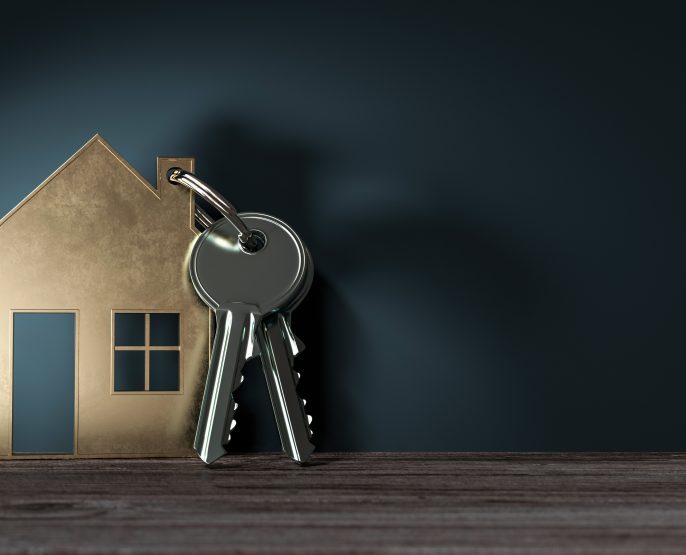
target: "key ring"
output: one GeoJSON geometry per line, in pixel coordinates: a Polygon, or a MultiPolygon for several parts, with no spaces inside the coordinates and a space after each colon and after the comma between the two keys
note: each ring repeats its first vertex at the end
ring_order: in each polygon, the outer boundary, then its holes
{"type": "Polygon", "coordinates": [[[167,178],[170,183],[185,186],[200,196],[216,208],[225,218],[231,222],[238,232],[238,239],[240,244],[243,249],[249,252],[255,252],[262,246],[260,240],[245,224],[238,215],[235,207],[216,191],[199,179],[193,174],[178,167],[172,167],[167,173],[167,178]]]}

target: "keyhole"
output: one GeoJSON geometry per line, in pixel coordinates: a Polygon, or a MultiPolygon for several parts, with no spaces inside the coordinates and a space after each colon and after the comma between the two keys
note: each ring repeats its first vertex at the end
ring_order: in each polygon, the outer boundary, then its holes
{"type": "Polygon", "coordinates": [[[245,253],[250,254],[254,254],[261,250],[266,244],[267,240],[265,234],[261,230],[253,229],[250,237],[246,243],[239,242],[241,248],[245,253]]]}

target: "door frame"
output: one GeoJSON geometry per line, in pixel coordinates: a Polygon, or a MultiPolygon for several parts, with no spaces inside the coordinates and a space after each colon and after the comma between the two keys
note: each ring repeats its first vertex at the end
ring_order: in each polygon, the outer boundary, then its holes
{"type": "Polygon", "coordinates": [[[8,458],[19,459],[68,459],[78,457],[78,430],[79,380],[79,345],[80,323],[80,309],[10,309],[9,318],[9,391],[10,398],[9,409],[9,430],[8,434],[9,442],[9,449],[8,458]],[[14,353],[13,349],[14,337],[14,316],[18,313],[51,313],[74,314],[74,367],[74,425],[73,452],[69,454],[13,454],[13,419],[14,391],[13,387],[14,377],[14,353]]]}

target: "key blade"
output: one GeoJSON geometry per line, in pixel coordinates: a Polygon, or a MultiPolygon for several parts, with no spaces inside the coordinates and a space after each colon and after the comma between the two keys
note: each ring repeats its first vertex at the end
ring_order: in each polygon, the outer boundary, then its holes
{"type": "Polygon", "coordinates": [[[305,344],[293,333],[290,321],[290,317],[285,317],[281,312],[278,316],[284,337],[289,347],[292,358],[303,352],[305,348],[305,344]]]}
{"type": "Polygon", "coordinates": [[[252,332],[252,327],[255,323],[252,311],[255,307],[236,303],[231,303],[220,307],[216,310],[217,326],[198,423],[194,445],[196,452],[205,463],[209,464],[226,454],[225,443],[228,436],[227,432],[228,424],[232,421],[235,405],[232,393],[240,383],[241,371],[245,362],[248,345],[246,339],[252,332]]]}
{"type": "Polygon", "coordinates": [[[302,401],[298,396],[296,389],[295,373],[292,366],[292,359],[288,342],[283,324],[284,320],[282,315],[272,315],[262,320],[257,329],[257,336],[262,355],[262,364],[283,448],[286,453],[296,462],[303,463],[307,461],[314,450],[314,445],[310,442],[311,432],[302,401]]]}

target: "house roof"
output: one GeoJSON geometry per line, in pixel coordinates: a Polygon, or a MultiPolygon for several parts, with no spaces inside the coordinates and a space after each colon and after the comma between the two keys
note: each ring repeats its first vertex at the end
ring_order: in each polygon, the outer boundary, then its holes
{"type": "Polygon", "coordinates": [[[87,150],[96,143],[101,145],[139,181],[144,186],[154,195],[159,199],[160,197],[158,191],[138,172],[104,139],[98,134],[96,134],[59,167],[37,187],[3,217],[0,220],[0,227],[17,212],[66,168],[83,154],[87,150]]]}

